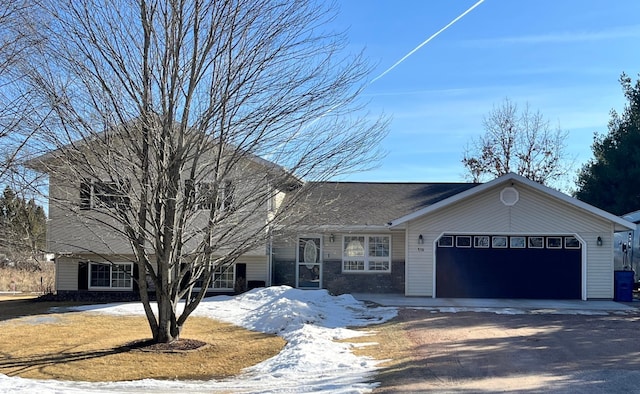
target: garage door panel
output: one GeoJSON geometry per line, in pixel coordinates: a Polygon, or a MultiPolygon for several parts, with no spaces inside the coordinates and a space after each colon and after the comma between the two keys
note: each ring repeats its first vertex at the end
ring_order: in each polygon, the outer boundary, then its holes
{"type": "Polygon", "coordinates": [[[581,249],[497,249],[438,247],[436,255],[436,296],[458,298],[520,298],[543,299],[581,299],[581,249]]]}

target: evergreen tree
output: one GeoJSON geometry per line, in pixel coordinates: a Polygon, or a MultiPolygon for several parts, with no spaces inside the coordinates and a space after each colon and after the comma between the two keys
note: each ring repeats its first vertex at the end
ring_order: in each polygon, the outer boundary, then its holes
{"type": "Polygon", "coordinates": [[[605,135],[595,134],[592,148],[594,157],[582,168],[578,176],[576,197],[583,201],[615,214],[620,215],[640,209],[640,152],[640,80],[633,83],[630,77],[623,73],[620,80],[627,102],[622,113],[618,114],[615,110],[611,110],[611,118],[608,125],[609,132],[605,135]]]}

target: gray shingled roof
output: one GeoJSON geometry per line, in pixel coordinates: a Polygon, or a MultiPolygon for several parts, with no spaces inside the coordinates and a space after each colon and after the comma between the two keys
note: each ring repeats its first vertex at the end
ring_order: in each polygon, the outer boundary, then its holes
{"type": "Polygon", "coordinates": [[[301,209],[304,214],[306,224],[314,226],[383,226],[393,220],[479,185],[478,183],[377,183],[355,182],[322,182],[318,183],[308,183],[302,188],[308,190],[307,194],[296,209],[301,209]]]}

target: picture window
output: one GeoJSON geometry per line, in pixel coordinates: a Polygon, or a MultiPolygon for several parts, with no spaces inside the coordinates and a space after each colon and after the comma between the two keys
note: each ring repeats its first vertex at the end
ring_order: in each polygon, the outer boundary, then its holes
{"type": "Polygon", "coordinates": [[[356,235],[352,236],[343,236],[343,255],[342,268],[343,272],[391,272],[391,238],[386,235],[371,235],[367,236],[361,235],[356,235]]]}

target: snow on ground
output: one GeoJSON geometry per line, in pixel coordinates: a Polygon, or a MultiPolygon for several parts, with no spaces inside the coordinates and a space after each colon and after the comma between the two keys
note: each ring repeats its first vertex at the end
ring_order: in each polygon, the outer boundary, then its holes
{"type": "MultiPolygon", "coordinates": [[[[0,374],[0,392],[52,394],[67,393],[133,393],[154,392],[159,394],[180,392],[187,393],[311,393],[362,393],[371,391],[377,384],[366,382],[371,379],[379,362],[369,358],[356,356],[350,351],[353,345],[333,341],[366,334],[345,327],[361,327],[386,321],[397,315],[397,308],[371,308],[356,300],[351,295],[331,296],[324,290],[301,290],[283,286],[253,290],[238,296],[219,296],[205,299],[193,314],[235,324],[252,330],[279,335],[288,342],[279,355],[247,369],[240,375],[231,379],[203,381],[181,381],[149,380],[97,383],[24,379],[0,374]]],[[[141,303],[127,303],[78,307],[77,309],[92,312],[123,315],[144,314],[141,303]]]]}

